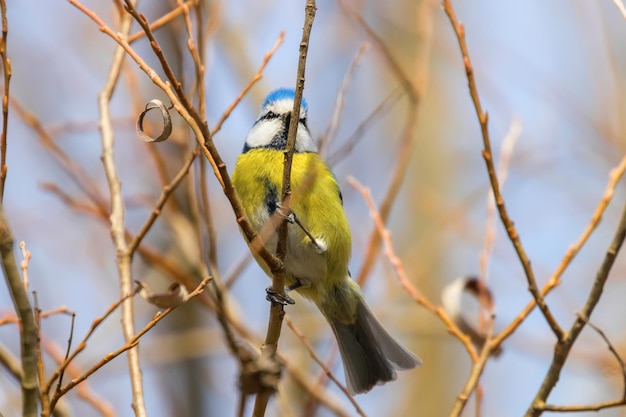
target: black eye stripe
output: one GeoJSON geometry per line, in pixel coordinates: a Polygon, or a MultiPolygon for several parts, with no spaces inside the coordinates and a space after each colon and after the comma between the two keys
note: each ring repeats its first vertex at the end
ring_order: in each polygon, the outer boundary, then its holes
{"type": "Polygon", "coordinates": [[[280,117],[279,115],[271,111],[269,111],[260,118],[260,120],[271,120],[276,119],[280,117]]]}

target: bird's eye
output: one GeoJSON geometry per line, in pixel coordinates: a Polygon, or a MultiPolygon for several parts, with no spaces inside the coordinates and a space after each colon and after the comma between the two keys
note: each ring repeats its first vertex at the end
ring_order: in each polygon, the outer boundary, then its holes
{"type": "Polygon", "coordinates": [[[270,120],[279,118],[279,115],[271,111],[269,111],[261,117],[261,119],[266,120],[270,120]]]}
{"type": "Polygon", "coordinates": [[[299,122],[306,126],[307,124],[307,118],[305,117],[301,117],[303,118],[300,118],[299,122]]]}

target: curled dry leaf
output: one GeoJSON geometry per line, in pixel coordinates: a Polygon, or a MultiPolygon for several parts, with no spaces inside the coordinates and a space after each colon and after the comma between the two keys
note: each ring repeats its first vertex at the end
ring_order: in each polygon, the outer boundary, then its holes
{"type": "Polygon", "coordinates": [[[188,292],[184,286],[178,283],[174,283],[169,286],[167,292],[161,293],[153,294],[147,284],[139,281],[135,281],[140,288],[139,293],[147,302],[160,308],[169,308],[178,306],[184,302],[185,302],[188,296],[188,292]]]}
{"type": "Polygon", "coordinates": [[[136,128],[137,135],[146,142],[160,142],[168,139],[172,131],[172,126],[171,119],[168,108],[164,104],[164,103],[157,99],[153,99],[146,104],[145,110],[140,113],[137,119],[136,128]],[[145,132],[143,125],[143,120],[146,114],[153,109],[159,109],[163,120],[163,128],[160,134],[155,138],[152,137],[145,132]]]}
{"type": "MultiPolygon", "coordinates": [[[[469,295],[475,298],[478,302],[488,314],[490,321],[493,316],[495,307],[494,298],[490,290],[482,281],[475,277],[463,277],[455,280],[444,288],[442,292],[442,302],[445,310],[461,331],[468,335],[478,350],[482,349],[487,336],[486,326],[481,327],[475,324],[476,320],[469,320],[467,315],[476,312],[463,311],[468,309],[463,307],[462,300],[464,295],[469,295]]],[[[492,352],[493,356],[498,356],[503,350],[499,347],[496,351],[492,352]]]]}

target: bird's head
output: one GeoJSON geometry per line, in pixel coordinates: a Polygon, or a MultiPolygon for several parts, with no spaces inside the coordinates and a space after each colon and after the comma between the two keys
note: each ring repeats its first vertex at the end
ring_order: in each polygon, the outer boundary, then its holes
{"type": "MultiPolygon", "coordinates": [[[[266,148],[280,150],[285,150],[287,142],[287,136],[294,102],[295,92],[293,89],[281,88],[271,92],[264,101],[260,109],[257,119],[247,137],[243,152],[258,148],[266,148]]],[[[295,152],[316,152],[316,147],[307,126],[307,113],[308,107],[305,99],[303,98],[300,106],[299,121],[295,146],[295,152]]]]}

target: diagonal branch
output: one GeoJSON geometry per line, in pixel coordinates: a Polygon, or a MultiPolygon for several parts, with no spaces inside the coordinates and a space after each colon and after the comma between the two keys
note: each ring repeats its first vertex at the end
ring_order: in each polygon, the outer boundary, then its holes
{"type": "Polygon", "coordinates": [[[564,336],[563,331],[551,312],[545,300],[538,287],[534,273],[529,259],[521,242],[520,237],[509,215],[501,192],[500,185],[494,164],[488,127],[488,113],[482,107],[465,37],[465,26],[457,20],[451,0],[443,0],[443,6],[455,32],[462,55],[470,93],[479,122],[482,135],[484,148],[482,152],[494,197],[502,223],[522,265],[528,284],[528,288],[553,332],[560,342],[564,336]]]}
{"type": "Polygon", "coordinates": [[[563,367],[574,344],[585,326],[588,322],[595,307],[599,301],[610,272],[619,251],[626,237],[626,205],[623,210],[621,219],[616,231],[613,239],[607,251],[603,262],[597,273],[586,302],[571,328],[555,346],[553,360],[540,388],[524,417],[538,417],[546,410],[546,406],[545,402],[558,381],[563,367]]]}

